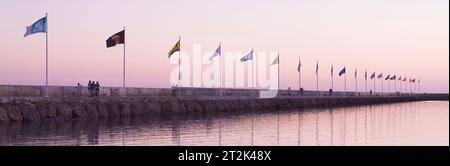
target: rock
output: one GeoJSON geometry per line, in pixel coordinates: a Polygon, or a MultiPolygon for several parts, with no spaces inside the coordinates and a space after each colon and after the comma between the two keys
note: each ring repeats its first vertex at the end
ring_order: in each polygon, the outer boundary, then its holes
{"type": "Polygon", "coordinates": [[[37,110],[35,105],[29,102],[24,102],[26,103],[21,103],[19,107],[21,109],[22,113],[22,121],[25,122],[36,122],[41,121],[41,118],[39,112],[37,110]]]}
{"type": "MultiPolygon", "coordinates": [[[[51,118],[57,117],[57,109],[58,105],[54,103],[50,103],[47,108],[48,108],[48,117],[51,118]]],[[[71,115],[71,112],[70,113],[71,115]]]]}
{"type": "Polygon", "coordinates": [[[75,105],[74,107],[73,105],[72,117],[75,118],[85,119],[88,118],[88,114],[83,106],[79,105],[75,105]]]}
{"type": "Polygon", "coordinates": [[[203,112],[203,108],[194,100],[189,100],[191,101],[184,101],[183,103],[185,108],[188,113],[201,113],[203,112]]]}
{"type": "MultiPolygon", "coordinates": [[[[65,118],[72,118],[73,115],[71,107],[66,104],[61,103],[61,104],[54,105],[56,106],[56,117],[65,118]]],[[[49,108],[49,114],[51,118],[51,116],[53,107],[52,104],[49,108]]]]}
{"type": "Polygon", "coordinates": [[[96,106],[98,113],[99,120],[100,119],[108,118],[109,114],[109,113],[106,103],[102,102],[98,102],[97,104],[96,102],[96,106]]]}
{"type": "Polygon", "coordinates": [[[185,109],[184,105],[180,104],[178,101],[164,101],[166,102],[161,102],[162,113],[164,114],[179,113],[186,113],[186,109],[185,109]]]}
{"type": "Polygon", "coordinates": [[[136,117],[136,116],[140,116],[144,115],[144,107],[142,102],[132,102],[130,106],[131,110],[131,116],[136,117]]]}
{"type": "Polygon", "coordinates": [[[22,114],[18,106],[14,105],[7,105],[6,108],[9,120],[11,121],[9,122],[22,122],[22,114]]]}
{"type": "Polygon", "coordinates": [[[9,119],[8,114],[6,109],[1,106],[0,107],[0,123],[8,123],[9,121],[9,119]]]}
{"type": "Polygon", "coordinates": [[[130,105],[129,103],[125,103],[123,102],[119,104],[119,109],[120,117],[121,117],[125,118],[130,117],[131,114],[130,105]]]}
{"type": "Polygon", "coordinates": [[[36,103],[36,107],[38,108],[36,108],[39,113],[41,118],[43,119],[45,118],[49,118],[49,110],[47,105],[43,103],[36,103]]]}
{"type": "Polygon", "coordinates": [[[118,104],[112,101],[110,101],[106,103],[107,109],[109,113],[109,117],[112,118],[116,118],[120,117],[120,113],[118,104]]]}
{"type": "Polygon", "coordinates": [[[148,103],[149,105],[149,109],[151,110],[148,110],[152,113],[161,114],[162,112],[161,104],[159,102],[155,101],[152,101],[148,103]]]}
{"type": "Polygon", "coordinates": [[[87,115],[89,118],[98,119],[99,115],[98,114],[97,108],[94,105],[90,104],[84,104],[84,108],[87,114],[87,115]]]}

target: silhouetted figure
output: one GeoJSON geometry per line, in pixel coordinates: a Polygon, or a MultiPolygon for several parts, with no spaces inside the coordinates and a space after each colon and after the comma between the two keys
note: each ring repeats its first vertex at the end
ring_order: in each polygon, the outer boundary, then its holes
{"type": "Polygon", "coordinates": [[[172,84],[171,90],[172,94],[171,92],[172,96],[176,96],[176,90],[174,84],[172,84]]]}
{"type": "Polygon", "coordinates": [[[95,96],[99,96],[99,91],[100,85],[98,81],[97,81],[95,85],[95,96]]]}
{"type": "Polygon", "coordinates": [[[89,79],[88,86],[88,96],[91,97],[93,96],[93,82],[90,80],[89,79]]]}
{"type": "Polygon", "coordinates": [[[372,90],[370,90],[369,93],[370,97],[372,94],[372,90]]]}
{"type": "Polygon", "coordinates": [[[291,87],[289,85],[288,89],[288,93],[289,97],[291,94],[290,90],[291,92],[291,87]]]}
{"type": "Polygon", "coordinates": [[[75,95],[79,97],[80,95],[81,97],[82,85],[79,83],[77,83],[77,85],[75,95]]]}

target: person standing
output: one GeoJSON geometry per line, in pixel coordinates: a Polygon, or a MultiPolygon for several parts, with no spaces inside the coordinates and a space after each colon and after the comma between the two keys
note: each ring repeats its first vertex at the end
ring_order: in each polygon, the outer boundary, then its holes
{"type": "Polygon", "coordinates": [[[99,91],[100,85],[98,81],[97,81],[95,85],[95,95],[98,96],[99,96],[99,91]]]}
{"type": "Polygon", "coordinates": [[[91,97],[92,97],[92,90],[93,84],[91,80],[89,80],[88,85],[88,96],[91,97]]]}

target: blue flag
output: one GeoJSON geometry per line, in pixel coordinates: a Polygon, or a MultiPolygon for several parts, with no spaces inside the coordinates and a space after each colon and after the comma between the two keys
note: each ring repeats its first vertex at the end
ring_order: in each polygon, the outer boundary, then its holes
{"type": "Polygon", "coordinates": [[[214,54],[208,59],[211,60],[215,57],[217,56],[221,56],[221,47],[219,44],[219,46],[216,50],[214,54]]]}
{"type": "Polygon", "coordinates": [[[47,17],[44,17],[40,19],[31,25],[26,27],[26,33],[25,31],[24,37],[25,37],[29,35],[42,32],[42,33],[46,33],[47,31],[47,17]]]}
{"type": "Polygon", "coordinates": [[[344,75],[346,71],[345,67],[339,72],[339,76],[343,75],[343,73],[344,75]]]}
{"type": "Polygon", "coordinates": [[[253,60],[253,50],[245,56],[240,59],[241,62],[244,62],[248,60],[253,60]]]}

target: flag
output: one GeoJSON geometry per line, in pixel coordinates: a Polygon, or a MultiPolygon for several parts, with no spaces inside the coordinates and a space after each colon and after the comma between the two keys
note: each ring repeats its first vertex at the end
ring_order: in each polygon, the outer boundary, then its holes
{"type": "Polygon", "coordinates": [[[390,80],[396,80],[396,75],[395,75],[391,77],[390,80]]]}
{"type": "Polygon", "coordinates": [[[274,60],[271,65],[268,66],[279,64],[279,54],[274,60]]]}
{"type": "Polygon", "coordinates": [[[378,79],[382,79],[383,75],[383,73],[380,73],[377,77],[378,79]]]}
{"type": "Polygon", "coordinates": [[[241,62],[244,62],[248,60],[253,60],[253,50],[251,50],[248,54],[240,59],[241,62]]]}
{"type": "Polygon", "coordinates": [[[219,45],[219,46],[216,50],[214,54],[208,59],[211,60],[215,57],[217,56],[221,56],[221,45],[219,45]]]}
{"type": "Polygon", "coordinates": [[[331,75],[333,78],[333,72],[334,74],[333,69],[334,71],[333,65],[332,63],[331,70],[331,75]]]}
{"type": "Polygon", "coordinates": [[[355,78],[357,78],[357,69],[355,69],[355,78]]]}
{"type": "Polygon", "coordinates": [[[412,79],[411,83],[412,82],[415,83],[416,81],[416,79],[412,79]]]}
{"type": "Polygon", "coordinates": [[[180,51],[181,46],[180,41],[179,39],[178,41],[169,52],[169,54],[168,52],[169,58],[170,58],[172,54],[178,51],[180,51]]]}
{"type": "Polygon", "coordinates": [[[371,74],[373,75],[370,76],[370,79],[374,79],[375,77],[375,72],[371,74]]]}
{"type": "Polygon", "coordinates": [[[389,73],[385,79],[386,80],[390,79],[390,75],[389,73]]]}
{"type": "Polygon", "coordinates": [[[406,81],[407,79],[405,76],[404,79],[401,81],[406,81]]]}
{"type": "Polygon", "coordinates": [[[365,70],[365,75],[364,75],[366,82],[367,80],[367,70],[365,70]]]}
{"type": "Polygon", "coordinates": [[[318,62],[317,60],[316,67],[316,75],[318,75],[318,62]]]}
{"type": "Polygon", "coordinates": [[[400,82],[402,79],[402,77],[400,75],[398,79],[400,82]]]}
{"type": "Polygon", "coordinates": [[[339,73],[339,77],[340,76],[346,73],[346,71],[345,67],[342,69],[341,70],[339,73]]]}
{"type": "Polygon", "coordinates": [[[412,79],[410,77],[409,82],[412,82],[412,79]]]}
{"type": "Polygon", "coordinates": [[[125,30],[123,30],[113,35],[106,40],[106,44],[107,48],[112,47],[118,44],[124,44],[125,42],[125,30]]]}
{"type": "Polygon", "coordinates": [[[298,70],[297,68],[298,72],[300,72],[301,65],[301,61],[299,56],[298,70]]]}
{"type": "Polygon", "coordinates": [[[32,34],[39,33],[46,33],[47,31],[47,17],[43,17],[31,25],[26,27],[26,31],[24,35],[24,37],[25,37],[32,34]]]}

